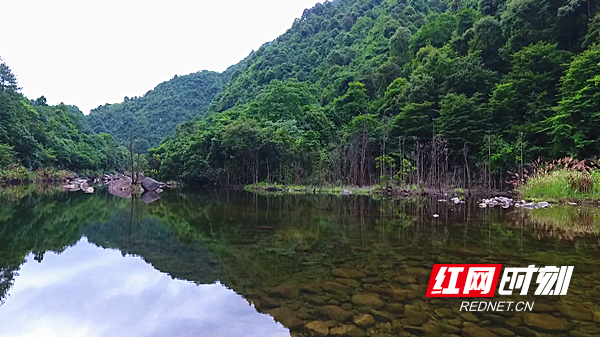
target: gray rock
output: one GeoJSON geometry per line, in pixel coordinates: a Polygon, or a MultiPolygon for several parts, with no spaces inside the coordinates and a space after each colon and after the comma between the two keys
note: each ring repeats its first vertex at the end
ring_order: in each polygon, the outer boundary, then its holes
{"type": "Polygon", "coordinates": [[[151,178],[145,178],[142,182],[141,184],[145,191],[155,191],[158,187],[159,189],[160,184],[159,182],[151,178]]]}

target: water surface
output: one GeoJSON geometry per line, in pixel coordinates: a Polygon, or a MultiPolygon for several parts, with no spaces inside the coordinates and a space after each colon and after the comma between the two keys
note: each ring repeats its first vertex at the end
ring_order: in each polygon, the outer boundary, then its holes
{"type": "Polygon", "coordinates": [[[240,191],[201,192],[167,191],[153,204],[117,198],[100,189],[95,195],[71,194],[29,187],[0,191],[0,328],[0,336],[306,336],[324,334],[345,336],[476,335],[569,336],[600,335],[600,271],[597,209],[563,206],[545,210],[479,209],[474,201],[458,205],[426,199],[385,200],[364,196],[298,195],[258,195],[240,191]],[[424,298],[424,293],[433,263],[501,263],[507,266],[548,265],[575,265],[568,296],[558,297],[517,296],[505,300],[535,300],[536,319],[561,325],[552,329],[519,312],[460,314],[457,300],[424,298]],[[361,321],[369,314],[373,321],[361,321]]]}

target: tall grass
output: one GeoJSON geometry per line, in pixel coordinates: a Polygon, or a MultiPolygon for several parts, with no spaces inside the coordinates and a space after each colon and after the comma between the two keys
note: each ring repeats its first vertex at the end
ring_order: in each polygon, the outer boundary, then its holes
{"type": "Polygon", "coordinates": [[[586,201],[600,200],[600,171],[596,170],[590,172],[590,173],[571,170],[556,170],[537,175],[528,179],[526,183],[518,188],[523,197],[533,199],[543,199],[547,201],[588,200],[586,201]]]}

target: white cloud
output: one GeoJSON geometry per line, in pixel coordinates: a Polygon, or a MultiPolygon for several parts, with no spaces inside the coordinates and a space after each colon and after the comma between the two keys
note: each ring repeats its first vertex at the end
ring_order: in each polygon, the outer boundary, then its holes
{"type": "Polygon", "coordinates": [[[19,1],[2,1],[2,36],[0,42],[0,54],[16,75],[25,95],[33,99],[45,94],[50,104],[62,102],[79,106],[85,113],[101,104],[121,102],[124,96],[140,96],[161,82],[172,78],[175,74],[183,75],[204,69],[222,71],[247,56],[252,50],[284,33],[302,13],[304,8],[314,7],[315,0],[286,0],[184,1],[110,0],[95,2],[71,0],[23,0],[19,1]]]}

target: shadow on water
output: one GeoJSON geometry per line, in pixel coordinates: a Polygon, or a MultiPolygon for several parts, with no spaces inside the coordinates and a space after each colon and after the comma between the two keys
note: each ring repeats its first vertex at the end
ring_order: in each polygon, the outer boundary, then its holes
{"type": "Polygon", "coordinates": [[[597,209],[560,206],[532,211],[521,209],[480,209],[474,201],[461,204],[418,198],[390,201],[364,196],[306,195],[255,195],[243,191],[197,192],[168,191],[162,194],[160,200],[148,205],[138,199],[119,199],[102,190],[93,195],[71,194],[40,190],[20,191],[16,193],[0,192],[0,295],[6,297],[25,258],[31,252],[40,263],[47,251],[61,252],[78,242],[83,236],[98,247],[121,250],[121,254],[139,256],[156,269],[174,278],[206,285],[219,281],[242,296],[260,312],[268,313],[290,330],[293,335],[400,336],[420,335],[439,336],[443,334],[505,336],[542,334],[572,336],[599,335],[600,301],[599,219],[597,209]],[[498,300],[535,301],[534,315],[516,312],[486,312],[467,314],[459,312],[460,302],[452,299],[429,299],[424,296],[433,263],[500,263],[507,266],[575,265],[568,296],[516,296],[498,300]]]}

